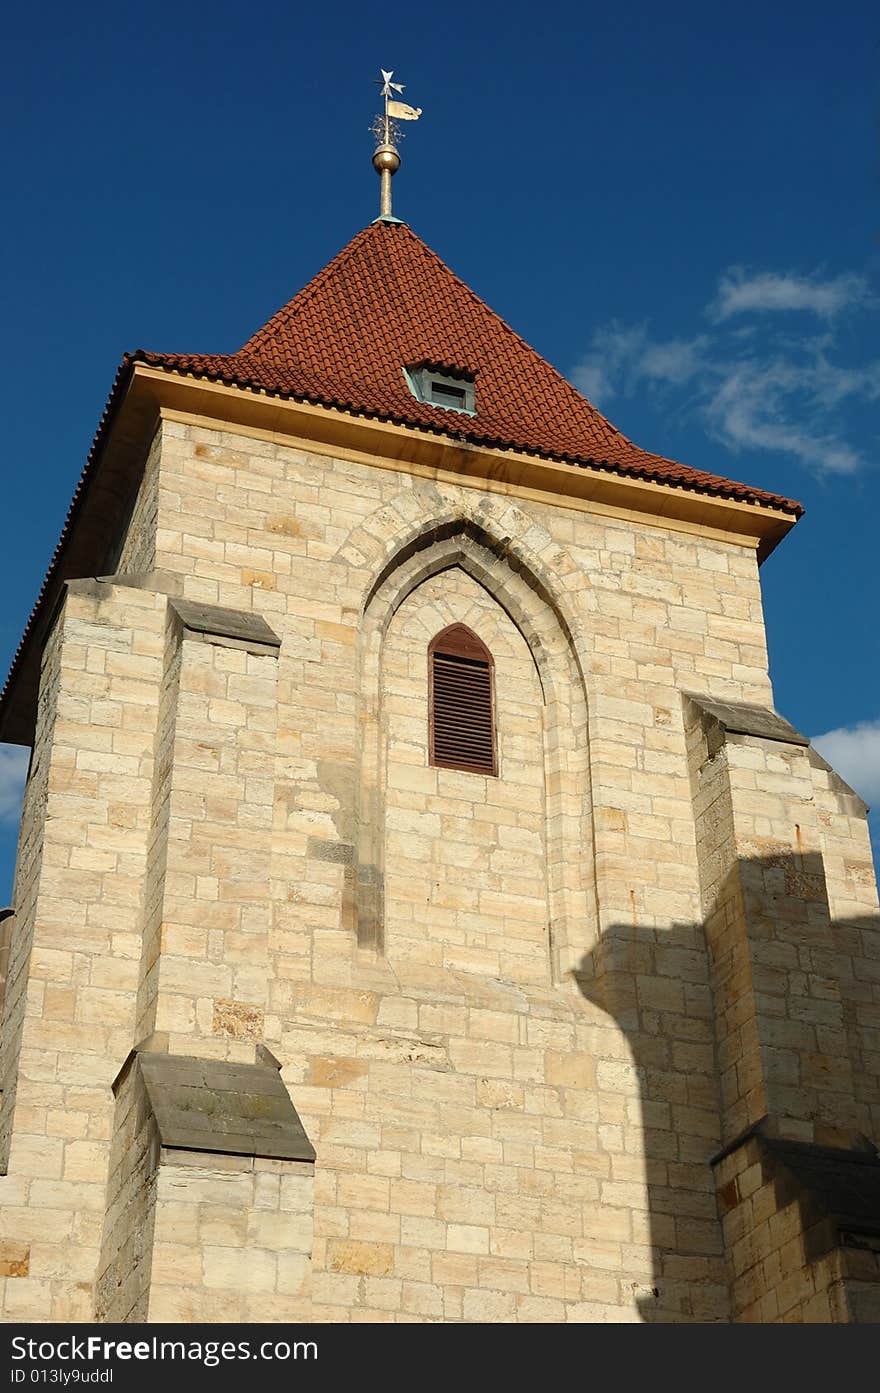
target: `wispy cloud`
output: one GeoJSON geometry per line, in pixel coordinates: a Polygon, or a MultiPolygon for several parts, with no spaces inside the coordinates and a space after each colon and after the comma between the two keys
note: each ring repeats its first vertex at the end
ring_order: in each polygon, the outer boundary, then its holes
{"type": "Polygon", "coordinates": [[[608,400],[620,391],[628,395],[635,383],[633,372],[637,372],[647,344],[648,330],[646,323],[627,327],[615,320],[603,327],[601,353],[594,349],[588,352],[576,366],[572,375],[575,386],[595,403],[608,400]]]}
{"type": "Polygon", "coordinates": [[[0,745],[0,823],[15,821],[19,816],[22,795],[29,762],[29,751],[19,746],[0,745]]]}
{"type": "Polygon", "coordinates": [[[642,360],[642,370],[647,381],[668,383],[679,386],[691,381],[704,367],[705,355],[710,341],[702,335],[690,340],[675,339],[646,345],[642,360]]]}
{"type": "Polygon", "coordinates": [[[710,308],[710,316],[719,322],[742,313],[793,311],[809,312],[824,318],[830,318],[853,306],[869,304],[870,300],[868,285],[864,277],[855,273],[846,273],[824,280],[816,275],[807,277],[791,273],[762,272],[750,274],[744,267],[732,267],[722,276],[715,301],[710,308]]]}
{"type": "Polygon", "coordinates": [[[648,323],[629,325],[616,320],[596,331],[571,376],[576,386],[600,408],[615,397],[655,396],[666,410],[677,392],[686,389],[688,410],[701,417],[707,430],[730,451],[771,451],[789,455],[816,474],[852,474],[864,464],[863,457],[847,437],[848,421],[841,408],[880,401],[880,360],[856,366],[839,361],[831,318],[873,304],[865,278],[852,273],[829,278],[770,273],[751,274],[734,267],[721,277],[716,295],[707,312],[715,327],[686,338],[654,339],[648,323]],[[794,336],[769,310],[809,310],[823,322],[794,336]]]}
{"type": "Polygon", "coordinates": [[[817,418],[816,403],[809,379],[799,367],[778,358],[761,359],[756,357],[724,368],[714,386],[706,392],[703,404],[706,418],[716,437],[733,450],[758,449],[790,454],[817,472],[848,474],[857,470],[862,462],[858,452],[825,428],[817,418]]]}
{"type": "Polygon", "coordinates": [[[690,340],[674,339],[663,341],[651,341],[648,324],[628,327],[616,321],[595,333],[591,347],[576,366],[572,374],[573,382],[596,406],[619,394],[631,395],[641,384],[683,386],[703,368],[703,354],[710,344],[708,337],[699,335],[690,340]]]}
{"type": "Polygon", "coordinates": [[[819,752],[852,787],[869,803],[880,803],[880,719],[860,722],[850,727],[840,727],[813,738],[812,742],[819,752]]]}

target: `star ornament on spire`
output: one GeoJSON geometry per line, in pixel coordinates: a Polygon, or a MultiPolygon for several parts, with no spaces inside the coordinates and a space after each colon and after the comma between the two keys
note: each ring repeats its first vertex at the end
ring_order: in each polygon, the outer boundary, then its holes
{"type": "Polygon", "coordinates": [[[404,84],[398,83],[392,83],[393,70],[387,71],[380,69],[383,81],[382,85],[381,94],[384,97],[391,97],[393,91],[401,93],[405,90],[404,84]]]}

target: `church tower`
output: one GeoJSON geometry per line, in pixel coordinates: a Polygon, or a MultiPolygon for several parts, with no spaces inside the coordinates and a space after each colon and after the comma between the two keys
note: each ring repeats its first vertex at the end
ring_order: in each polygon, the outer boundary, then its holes
{"type": "Polygon", "coordinates": [[[758,567],[801,515],[798,503],[646,452],[620,433],[390,212],[391,140],[377,151],[384,211],[234,355],[135,353],[123,359],[59,543],[1,699],[0,739],[31,746],[12,912],[0,926],[8,960],[3,1001],[0,1228],[3,1316],[8,1321],[864,1321],[880,1315],[880,918],[863,804],[772,705],[758,567]]]}

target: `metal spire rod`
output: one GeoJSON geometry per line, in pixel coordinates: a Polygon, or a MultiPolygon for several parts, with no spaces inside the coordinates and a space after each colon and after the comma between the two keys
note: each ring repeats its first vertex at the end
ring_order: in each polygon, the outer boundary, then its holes
{"type": "Polygon", "coordinates": [[[379,83],[384,101],[384,115],[377,117],[373,124],[372,131],[378,142],[372,158],[373,167],[380,176],[380,219],[393,220],[391,179],[400,167],[401,160],[396,142],[403,138],[397,123],[403,120],[417,120],[422,111],[394,98],[393,93],[403,93],[404,84],[392,82],[393,72],[380,69],[382,78],[379,83]]]}

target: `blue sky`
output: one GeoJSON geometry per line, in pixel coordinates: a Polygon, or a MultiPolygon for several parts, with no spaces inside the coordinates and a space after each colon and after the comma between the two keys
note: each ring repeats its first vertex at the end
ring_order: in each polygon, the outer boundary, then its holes
{"type": "MultiPolygon", "coordinates": [[[[378,102],[372,80],[380,64],[395,68],[424,117],[408,128],[394,208],[478,292],[636,441],[657,452],[803,500],[808,515],[762,570],[777,709],[812,737],[867,799],[880,806],[880,715],[877,569],[880,241],[876,129],[879,14],[872,3],[682,4],[506,3],[388,8],[389,20],[344,0],[322,10],[279,4],[135,8],[96,3],[73,9],[50,2],[38,9],[19,7],[5,21],[7,65],[1,94],[9,208],[2,230],[4,464],[0,543],[0,665],[6,670],[41,581],[119,359],[126,349],[232,351],[378,211],[368,129],[378,102]]],[[[0,903],[10,891],[22,756],[0,746],[0,903]]]]}

